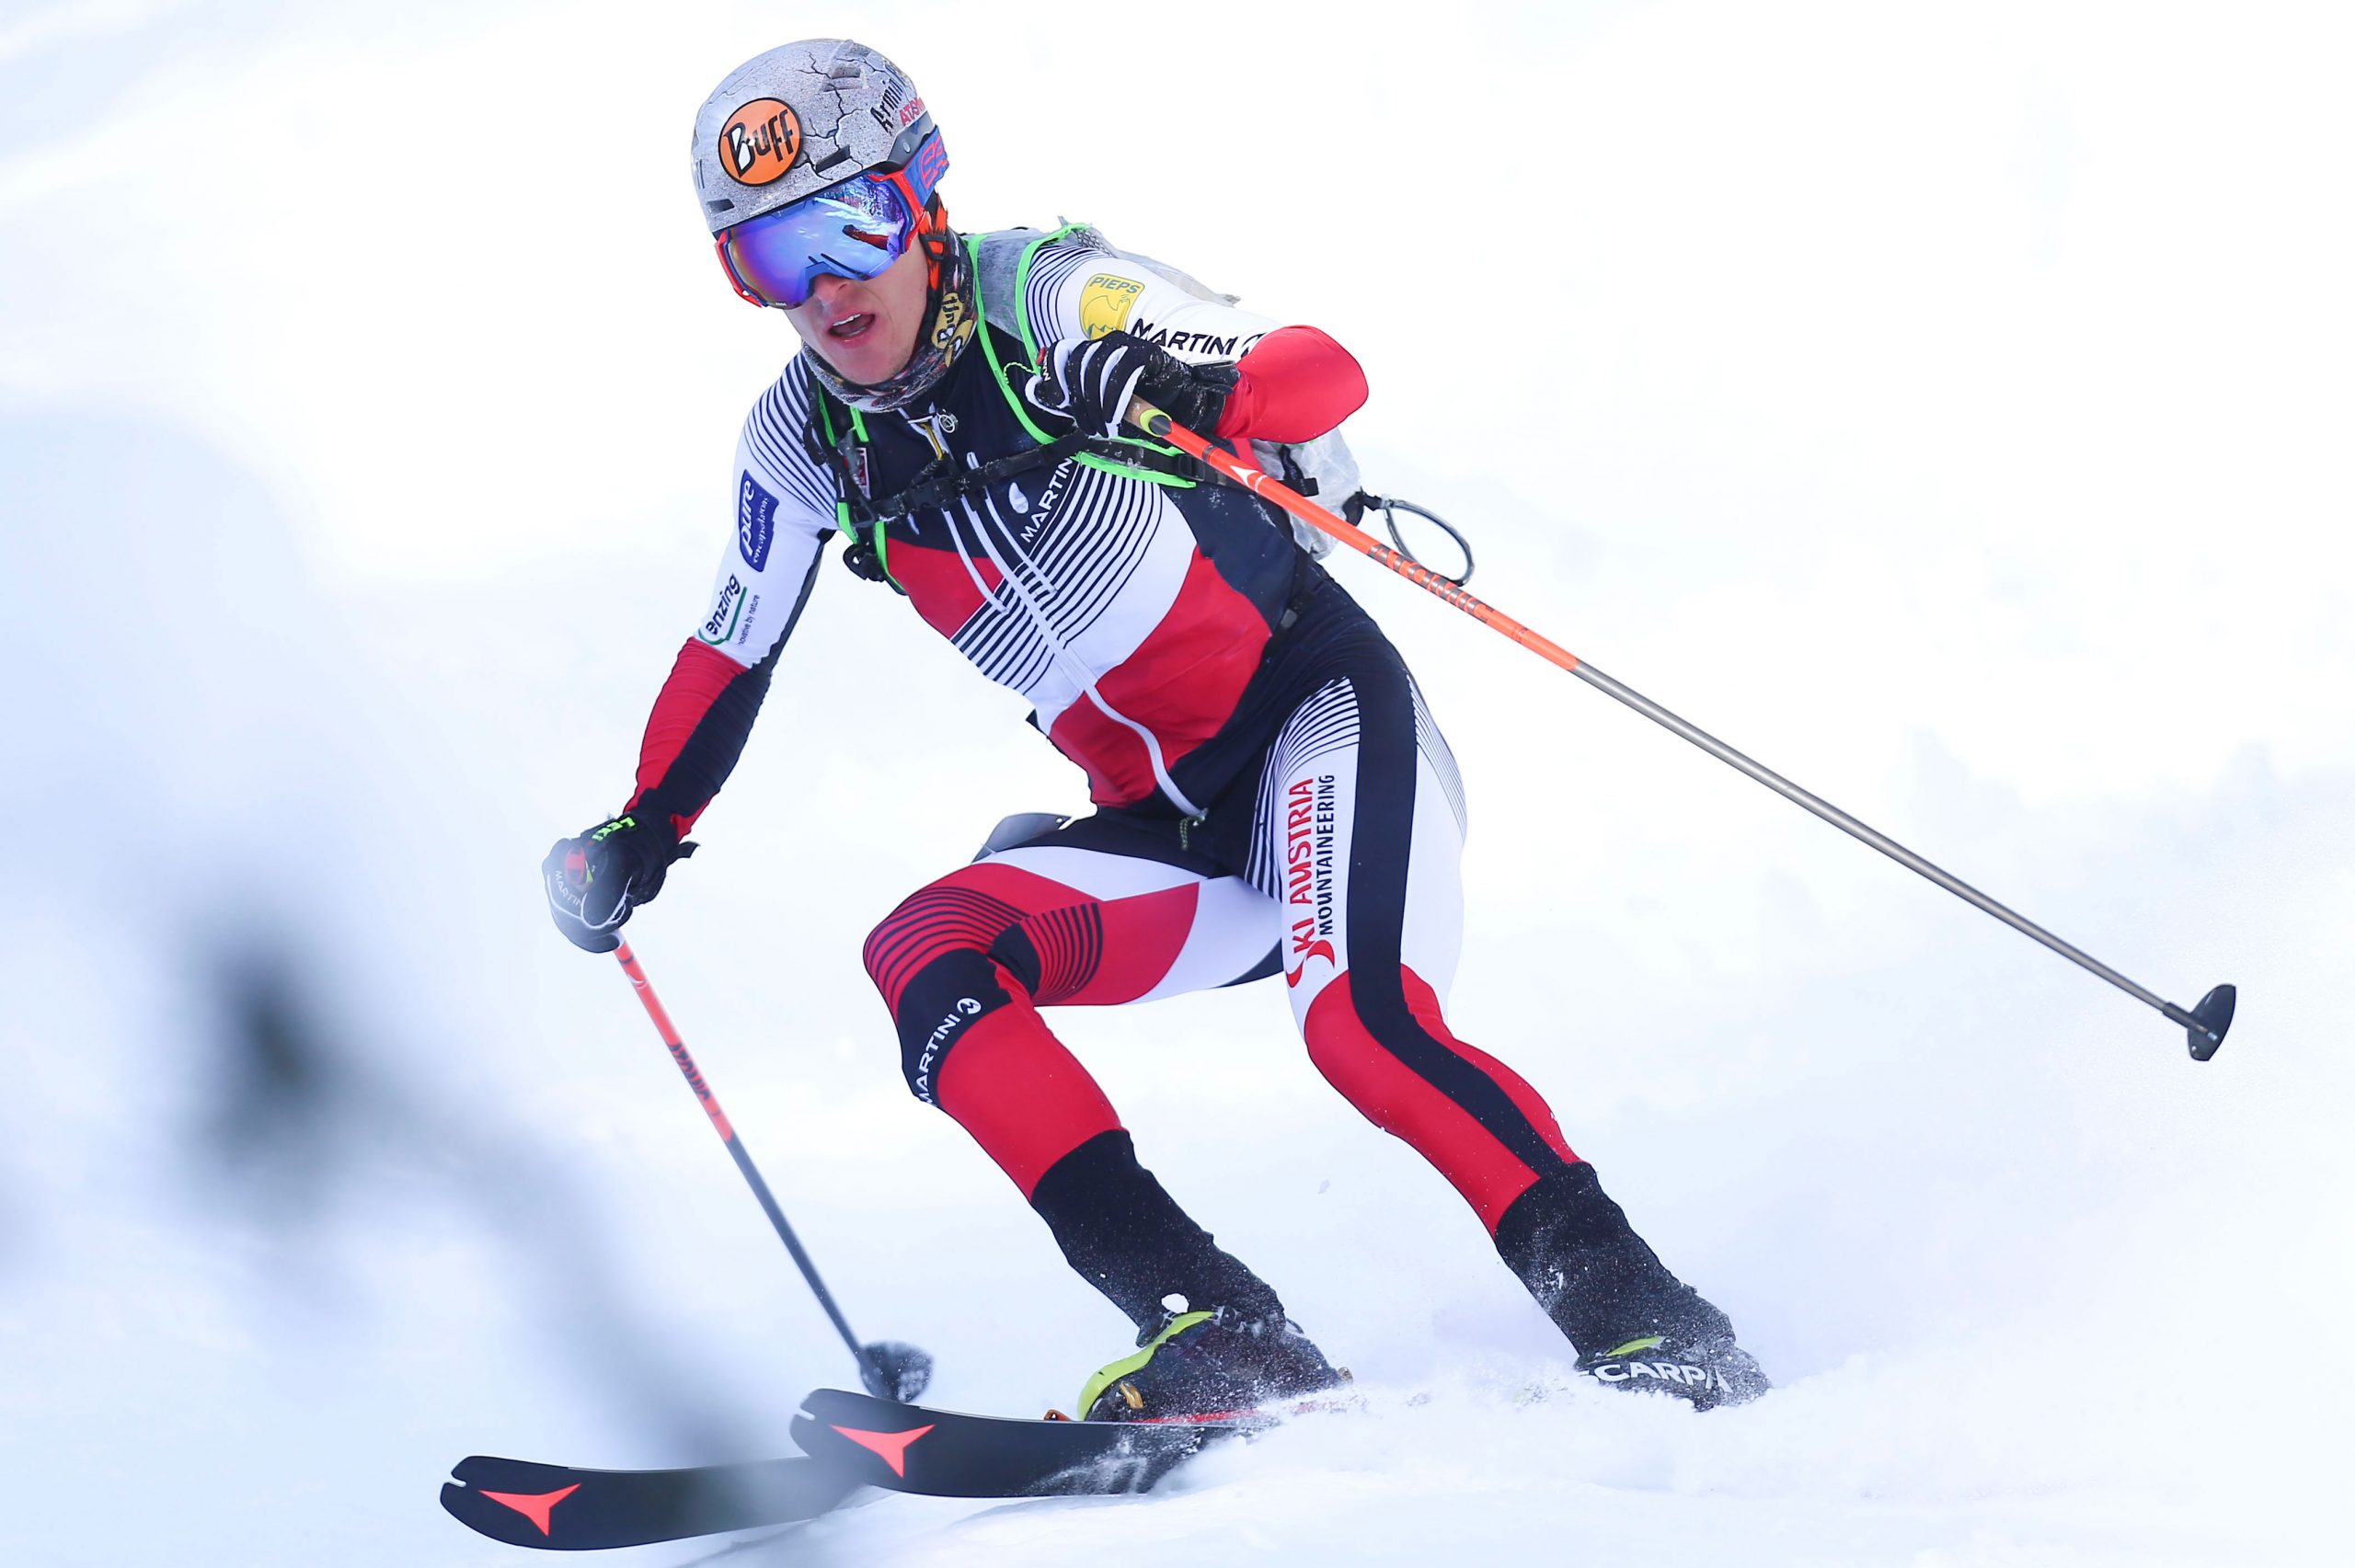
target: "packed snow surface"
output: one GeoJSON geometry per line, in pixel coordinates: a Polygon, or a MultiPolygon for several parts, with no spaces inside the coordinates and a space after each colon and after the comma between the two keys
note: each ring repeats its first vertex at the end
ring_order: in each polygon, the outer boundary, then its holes
{"type": "MultiPolygon", "coordinates": [[[[2326,17],[2251,6],[2205,26],[2141,9],[1648,4],[1367,15],[1344,33],[1259,6],[1156,38],[1097,6],[1044,11],[1018,73],[993,7],[701,8],[692,28],[576,6],[291,7],[47,7],[0,27],[0,637],[11,787],[0,925],[0,1562],[30,1567],[514,1564],[434,1505],[465,1454],[634,1469],[785,1454],[799,1396],[854,1372],[612,965],[563,944],[540,903],[540,855],[620,803],[645,709],[729,541],[728,441],[791,339],[728,294],[686,202],[678,133],[713,79],[789,28],[850,30],[902,57],[949,130],[960,223],[1077,217],[1353,347],[1377,391],[1350,431],[1373,486],[1429,504],[1473,534],[1494,602],[2181,1003],[2236,981],[2242,1016],[2206,1066],[2158,1016],[1361,562],[1336,569],[1400,643],[1465,767],[1472,810],[1456,1030],[1527,1075],[1666,1261],[1730,1313],[1778,1391],[1709,1415],[1588,1385],[1446,1184],[1323,1084],[1270,986],[1051,1019],[1108,1088],[1148,1164],[1356,1378],[1362,1404],[1204,1456],[1147,1498],[966,1503],[870,1494],[806,1528],[625,1552],[626,1562],[1000,1563],[2228,1564],[2340,1562],[2355,1061],[2343,1015],[2355,938],[2350,324],[2338,152],[2355,141],[2326,17]],[[1142,95],[1188,84],[1187,157],[1231,175],[1279,146],[1318,151],[1234,186],[1148,178],[1173,143],[1120,127],[1053,143],[1020,80],[1142,95]],[[1472,266],[1432,213],[1530,213],[1530,267],[1472,266]],[[1473,146],[1386,89],[1407,59],[1488,107],[1473,146]],[[1246,26],[1269,57],[1315,63],[1276,97],[1230,69],[1246,26]]],[[[1016,1415],[1063,1404],[1130,1334],[962,1132],[910,1098],[858,944],[903,894],[966,859],[1002,812],[1081,807],[1077,777],[893,597],[827,565],[742,766],[632,939],[711,1082],[860,1332],[931,1349],[940,1406],[1016,1415]]]]}

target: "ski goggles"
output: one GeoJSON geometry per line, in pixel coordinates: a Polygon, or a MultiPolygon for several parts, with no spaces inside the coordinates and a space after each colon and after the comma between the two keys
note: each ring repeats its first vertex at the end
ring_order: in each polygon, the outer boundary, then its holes
{"type": "Polygon", "coordinates": [[[902,257],[924,225],[924,212],[947,163],[939,133],[929,133],[905,164],[893,169],[869,171],[716,235],[716,250],[738,295],[757,305],[793,308],[807,302],[818,277],[830,275],[862,280],[876,279],[902,257]]]}

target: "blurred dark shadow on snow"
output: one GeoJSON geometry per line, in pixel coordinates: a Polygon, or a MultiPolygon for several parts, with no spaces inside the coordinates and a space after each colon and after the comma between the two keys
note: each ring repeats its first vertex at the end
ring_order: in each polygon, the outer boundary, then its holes
{"type": "MultiPolygon", "coordinates": [[[[530,1323],[530,1343],[461,1347],[453,1356],[564,1360],[563,1383],[599,1392],[618,1425],[661,1436],[684,1456],[741,1456],[756,1447],[736,1409],[638,1306],[597,1227],[598,1205],[570,1192],[511,1108],[523,1096],[460,1019],[483,967],[437,954],[429,933],[449,880],[432,820],[456,805],[419,799],[415,765],[374,717],[368,668],[340,639],[334,593],[304,571],[299,540],[254,479],[186,432],[121,418],[0,410],[0,658],[11,673],[0,713],[19,750],[15,818],[26,825],[17,896],[0,903],[0,944],[29,969],[0,1064],[0,1239],[10,1287],[86,1288],[98,1297],[211,1288],[85,1242],[98,1219],[130,1234],[198,1238],[187,1257],[209,1263],[257,1240],[270,1266],[241,1281],[236,1314],[277,1328],[290,1312],[333,1352],[365,1362],[369,1333],[402,1327],[408,1304],[385,1296],[370,1251],[388,1213],[412,1235],[462,1234],[477,1242],[508,1300],[493,1320],[530,1323]],[[68,1171],[90,1149],[106,1149],[104,1191],[75,1190],[68,1171]]],[[[271,1376],[299,1388],[303,1357],[290,1350],[271,1376]]],[[[465,1391],[420,1385],[415,1397],[446,1402],[465,1391]]],[[[416,1286],[474,1285],[479,1272],[416,1286]]]]}
{"type": "Polygon", "coordinates": [[[351,1078],[339,1064],[320,1007],[305,994],[284,947],[256,943],[224,954],[213,962],[212,984],[222,1015],[213,1089],[216,1103],[198,1127],[195,1144],[244,1183],[251,1204],[289,1218],[317,1203],[337,1159],[339,1141],[352,1136],[351,1078]]]}

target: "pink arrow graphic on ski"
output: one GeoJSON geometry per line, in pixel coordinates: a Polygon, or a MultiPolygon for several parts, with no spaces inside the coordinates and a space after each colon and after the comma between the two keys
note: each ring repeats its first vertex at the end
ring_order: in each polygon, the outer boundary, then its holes
{"type": "Polygon", "coordinates": [[[554,1507],[579,1489],[579,1482],[552,1492],[537,1494],[520,1494],[484,1491],[481,1495],[523,1515],[540,1528],[544,1536],[551,1535],[551,1516],[554,1507]]]}
{"type": "Polygon", "coordinates": [[[915,1441],[935,1429],[931,1425],[902,1432],[889,1433],[867,1431],[834,1425],[832,1429],[856,1444],[877,1454],[888,1463],[896,1476],[905,1479],[905,1451],[915,1441]]]}

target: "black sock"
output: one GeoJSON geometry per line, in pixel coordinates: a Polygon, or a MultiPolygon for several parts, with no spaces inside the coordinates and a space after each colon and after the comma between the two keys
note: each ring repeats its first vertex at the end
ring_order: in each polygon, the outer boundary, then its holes
{"type": "Polygon", "coordinates": [[[1118,1129],[1095,1136],[1055,1162],[1039,1181],[1029,1197],[1071,1265],[1144,1330],[1160,1322],[1162,1297],[1183,1294],[1191,1309],[1233,1308],[1253,1318],[1281,1318],[1283,1310],[1274,1292],[1183,1212],[1154,1176],[1137,1162],[1130,1133],[1118,1129]]]}
{"type": "Polygon", "coordinates": [[[1548,1173],[1516,1199],[1500,1219],[1493,1239],[1501,1257],[1581,1355],[1605,1352],[1632,1338],[1660,1333],[1694,1341],[1732,1335],[1725,1315],[1673,1276],[1629,1225],[1621,1207],[1604,1193],[1591,1166],[1582,1162],[1548,1173]]]}

